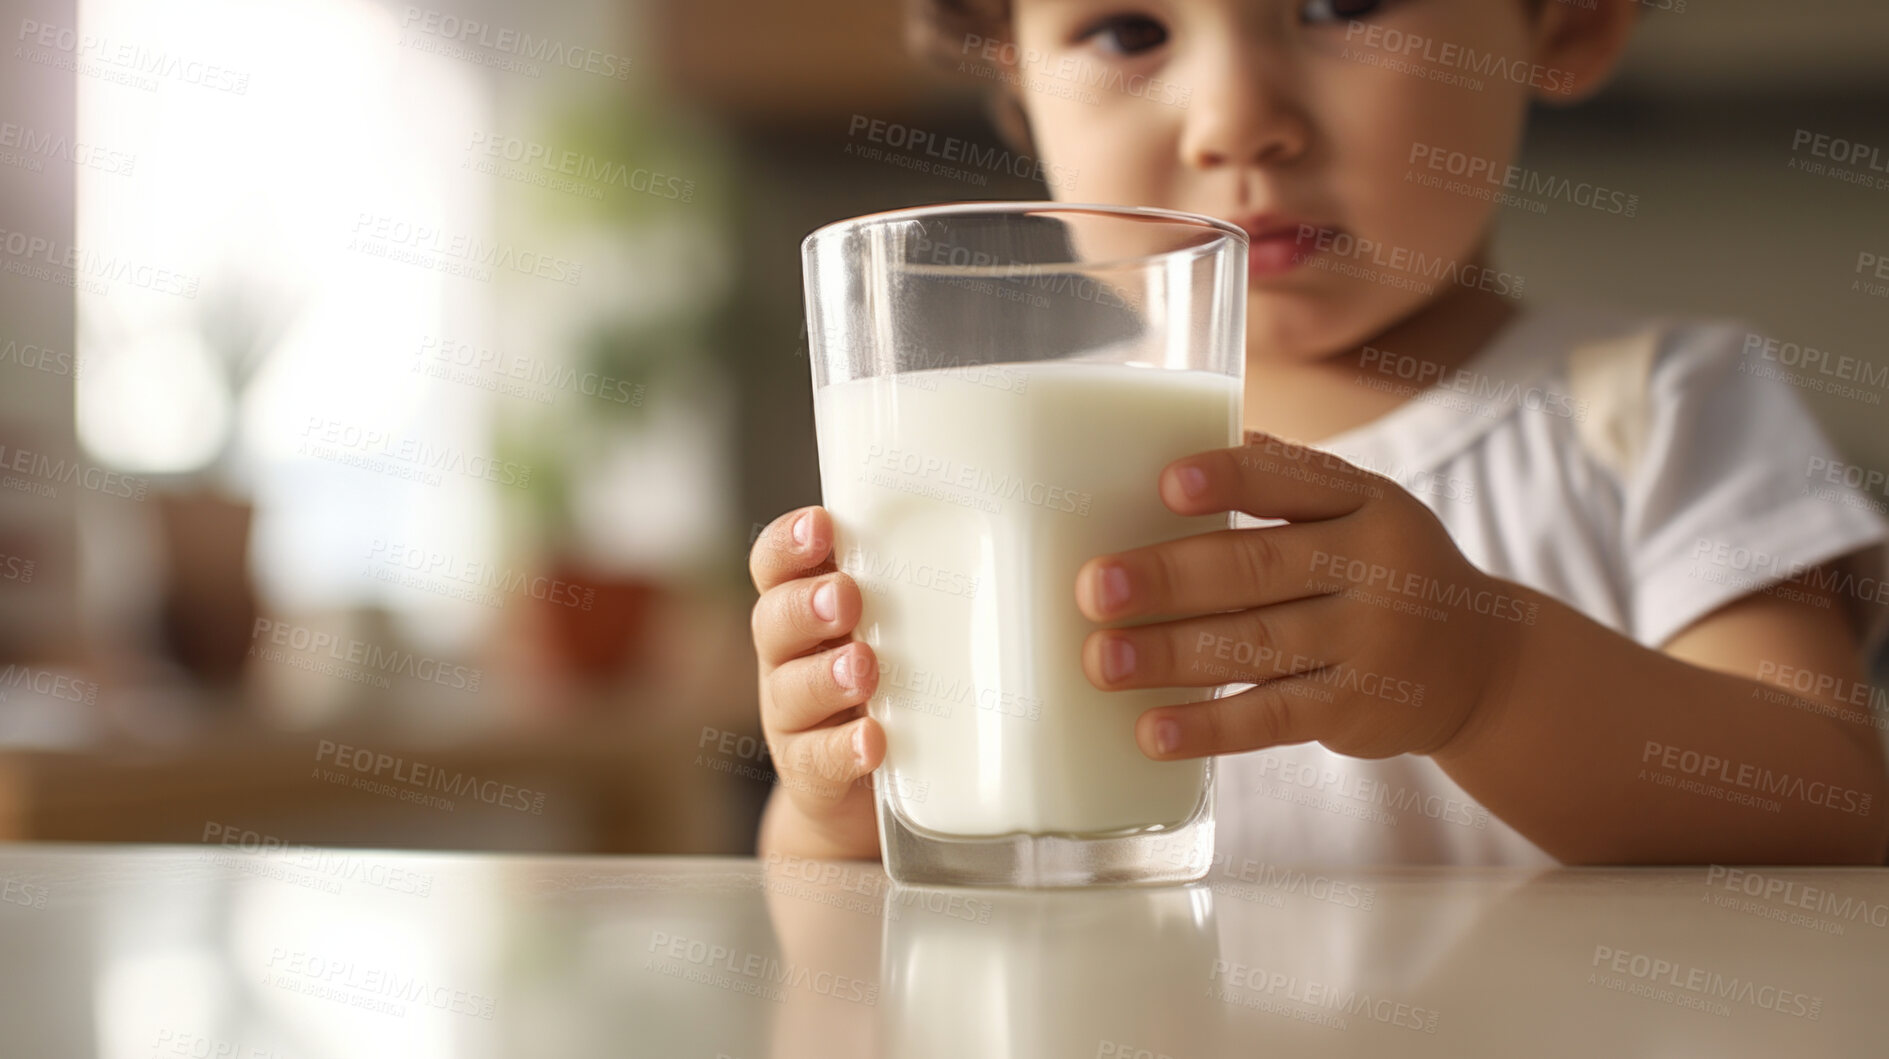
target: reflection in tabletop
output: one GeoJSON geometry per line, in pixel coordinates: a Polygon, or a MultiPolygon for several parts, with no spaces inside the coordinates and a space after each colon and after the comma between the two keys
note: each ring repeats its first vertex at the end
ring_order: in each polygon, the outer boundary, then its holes
{"type": "Polygon", "coordinates": [[[1889,871],[1703,867],[1663,870],[1407,869],[1329,873],[1223,861],[1196,886],[1022,892],[895,887],[874,864],[776,860],[421,854],[325,849],[249,852],[231,848],[16,846],[0,850],[0,1019],[8,1055],[257,1059],[462,1056],[841,1057],[1234,1057],[1273,1047],[1288,1055],[1878,1054],[1889,1039],[1889,1015],[1876,992],[1889,973],[1889,871]]]}

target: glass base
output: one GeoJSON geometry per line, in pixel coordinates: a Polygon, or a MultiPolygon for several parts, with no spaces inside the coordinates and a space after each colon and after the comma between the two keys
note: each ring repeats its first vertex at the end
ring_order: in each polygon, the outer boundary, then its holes
{"type": "Polygon", "coordinates": [[[1214,849],[1213,770],[1208,764],[1201,800],[1186,819],[1175,825],[1134,831],[1092,835],[1020,833],[985,837],[946,836],[918,828],[903,816],[888,784],[878,784],[876,800],[884,868],[893,880],[903,885],[1047,888],[1098,885],[1144,885],[1189,883],[1203,878],[1210,868],[1214,849]]]}

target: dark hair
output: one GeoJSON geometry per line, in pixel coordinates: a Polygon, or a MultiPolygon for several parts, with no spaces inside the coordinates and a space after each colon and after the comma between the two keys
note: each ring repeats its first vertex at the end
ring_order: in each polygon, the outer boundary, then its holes
{"type": "MultiPolygon", "coordinates": [[[[920,57],[946,69],[956,69],[965,57],[966,44],[976,39],[1010,41],[1011,0],[906,0],[906,39],[908,47],[920,57]]],[[[1007,85],[985,95],[987,116],[1007,145],[1023,154],[1035,153],[1025,114],[1015,89],[1007,85]]]]}
{"type": "Polygon", "coordinates": [[[906,0],[906,24],[908,43],[921,55],[939,62],[956,61],[966,37],[974,36],[995,39],[1007,39],[1011,12],[1009,0],[906,0]]]}

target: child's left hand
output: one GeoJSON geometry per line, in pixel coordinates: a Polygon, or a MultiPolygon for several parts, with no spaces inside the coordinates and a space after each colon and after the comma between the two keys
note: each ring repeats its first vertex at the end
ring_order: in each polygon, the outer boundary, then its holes
{"type": "Polygon", "coordinates": [[[1234,753],[1316,740],[1335,752],[1365,758],[1434,753],[1447,746],[1486,703],[1497,700],[1543,597],[1479,571],[1460,553],[1438,518],[1396,483],[1324,453],[1249,431],[1245,446],[1196,454],[1166,466],[1157,485],[1167,506],[1178,514],[1201,515],[1236,510],[1289,523],[1272,527],[1219,530],[1089,560],[1077,573],[1077,602],[1088,619],[1112,626],[1090,634],[1083,647],[1083,665],[1090,681],[1103,690],[1256,682],[1238,695],[1147,710],[1137,722],[1137,741],[1149,757],[1170,759],[1234,753]]]}

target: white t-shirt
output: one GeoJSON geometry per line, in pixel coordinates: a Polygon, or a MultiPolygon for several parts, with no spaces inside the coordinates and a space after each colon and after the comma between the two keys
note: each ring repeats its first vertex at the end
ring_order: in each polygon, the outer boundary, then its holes
{"type": "MultiPolygon", "coordinates": [[[[1793,390],[1761,370],[1768,362],[1744,353],[1747,329],[1728,324],[1668,323],[1650,368],[1644,443],[1626,481],[1579,436],[1576,423],[1596,411],[1569,388],[1569,354],[1583,342],[1652,325],[1568,310],[1521,311],[1471,362],[1380,418],[1316,446],[1397,480],[1435,511],[1464,555],[1487,573],[1545,592],[1642,644],[1657,648],[1690,624],[1736,598],[1814,565],[1865,550],[1846,570],[1839,590],[1861,598],[1882,598],[1882,499],[1844,488],[1839,458],[1793,390]]],[[[1557,861],[1474,800],[1428,757],[1405,755],[1375,761],[1346,757],[1311,743],[1218,758],[1216,808],[1219,855],[1283,864],[1453,864],[1548,866],[1557,861]]],[[[1397,377],[1395,357],[1360,369],[1384,386],[1408,386],[1397,377]]],[[[1270,525],[1241,513],[1238,526],[1270,525]]]]}

